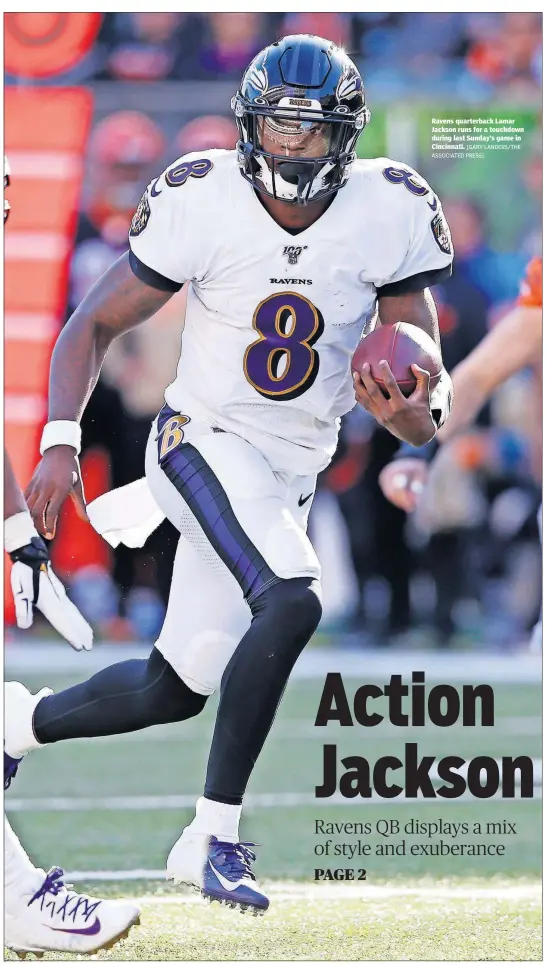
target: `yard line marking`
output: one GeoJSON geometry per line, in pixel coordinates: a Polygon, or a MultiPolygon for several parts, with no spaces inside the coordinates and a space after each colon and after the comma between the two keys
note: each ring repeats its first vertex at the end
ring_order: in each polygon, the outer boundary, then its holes
{"type": "MultiPolygon", "coordinates": [[[[495,654],[493,662],[488,653],[472,653],[447,654],[423,651],[394,652],[387,654],[350,649],[341,645],[338,649],[328,646],[314,647],[304,650],[297,662],[291,676],[291,680],[323,680],[328,672],[339,671],[346,679],[383,680],[393,674],[408,676],[417,668],[424,671],[429,681],[476,682],[479,678],[490,683],[533,683],[539,685],[541,680],[541,655],[520,652],[508,655],[495,654]]],[[[136,657],[148,658],[150,646],[141,644],[105,642],[84,654],[67,649],[65,645],[45,640],[33,639],[32,643],[18,640],[15,647],[9,641],[5,650],[5,670],[9,675],[21,669],[33,673],[54,672],[82,674],[101,669],[119,661],[136,657]]]]}
{"type": "MultiPolygon", "coordinates": [[[[496,899],[509,900],[527,898],[541,900],[542,890],[540,882],[509,885],[502,884],[496,887],[464,886],[428,886],[412,885],[406,886],[372,885],[361,886],[348,884],[283,882],[263,882],[265,888],[278,900],[285,901],[301,898],[313,900],[325,900],[355,898],[370,899],[374,898],[417,897],[442,900],[446,898],[477,899],[496,899]]],[[[66,878],[73,882],[90,881],[160,881],[166,878],[164,869],[134,869],[115,871],[84,871],[80,870],[68,872],[66,878]]],[[[198,895],[181,893],[168,896],[142,896],[142,902],[153,905],[184,904],[201,904],[203,900],[198,895]]]]}
{"type": "MultiPolygon", "coordinates": [[[[9,798],[5,799],[5,811],[10,812],[48,812],[173,810],[187,808],[193,808],[200,793],[189,795],[137,796],[81,797],[9,798]]],[[[353,806],[361,807],[380,804],[384,806],[400,805],[408,802],[421,805],[431,803],[444,807],[451,803],[470,802],[484,805],[496,801],[502,801],[506,803],[507,799],[503,799],[499,788],[499,793],[487,799],[476,798],[467,792],[457,798],[451,799],[416,797],[412,798],[402,795],[392,799],[387,799],[375,794],[370,798],[356,798],[348,799],[336,794],[329,799],[318,798],[312,793],[262,793],[248,795],[245,799],[245,811],[264,808],[288,808],[306,806],[325,808],[332,806],[353,806]]],[[[542,787],[535,789],[534,798],[513,798],[510,802],[523,803],[534,802],[542,799],[542,787]]]]}
{"type": "MultiPolygon", "coordinates": [[[[210,728],[191,725],[184,727],[182,731],[177,727],[165,725],[131,733],[86,738],[85,742],[112,744],[132,742],[159,742],[194,743],[199,740],[210,742],[211,723],[210,728]]],[[[306,722],[301,718],[284,718],[280,717],[274,724],[268,740],[325,740],[325,729],[306,722]]],[[[489,730],[488,737],[519,735],[529,735],[542,736],[542,718],[538,716],[522,716],[498,718],[493,728],[489,730]]],[[[395,738],[402,740],[410,736],[415,738],[415,728],[411,726],[405,728],[392,725],[388,722],[383,722],[379,731],[374,734],[374,741],[391,741],[395,738]]],[[[433,734],[438,738],[451,738],[444,728],[428,724],[419,728],[419,737],[433,734]]],[[[335,722],[329,725],[333,732],[335,722]]]]}

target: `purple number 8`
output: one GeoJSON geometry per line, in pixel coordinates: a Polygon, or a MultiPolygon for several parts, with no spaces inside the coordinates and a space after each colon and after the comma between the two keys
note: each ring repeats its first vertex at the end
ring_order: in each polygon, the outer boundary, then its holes
{"type": "Polygon", "coordinates": [[[186,161],[174,166],[166,172],[165,177],[167,185],[175,187],[185,184],[189,177],[201,178],[207,175],[214,165],[209,159],[198,159],[191,161],[186,161]]]}
{"type": "Polygon", "coordinates": [[[292,292],[282,292],[270,296],[261,302],[254,313],[253,325],[260,337],[247,348],[244,359],[244,370],[246,378],[259,394],[268,399],[289,400],[297,398],[311,387],[319,371],[319,356],[313,346],[324,331],[324,322],[321,314],[315,306],[303,296],[292,292]]]}
{"type": "Polygon", "coordinates": [[[382,170],[383,176],[392,184],[403,184],[407,189],[411,193],[418,196],[423,196],[427,194],[429,190],[416,178],[412,172],[404,168],[397,168],[390,166],[382,170]]]}

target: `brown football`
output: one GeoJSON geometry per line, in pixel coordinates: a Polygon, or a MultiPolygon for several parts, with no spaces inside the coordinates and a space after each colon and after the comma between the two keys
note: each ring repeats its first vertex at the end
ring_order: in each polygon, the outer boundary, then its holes
{"type": "Polygon", "coordinates": [[[430,390],[434,389],[440,379],[442,368],[441,353],[433,339],[419,327],[406,322],[398,322],[391,325],[381,325],[361,340],[352,358],[351,370],[359,372],[366,362],[370,365],[372,375],[385,392],[379,364],[382,360],[386,360],[403,394],[409,397],[416,385],[416,378],[410,367],[413,363],[430,373],[430,390]]]}

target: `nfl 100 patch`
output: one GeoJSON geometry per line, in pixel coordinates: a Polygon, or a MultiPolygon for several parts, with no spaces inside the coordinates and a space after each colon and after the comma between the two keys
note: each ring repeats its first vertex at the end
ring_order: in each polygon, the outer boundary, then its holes
{"type": "Polygon", "coordinates": [[[448,255],[452,254],[452,248],[450,232],[446,221],[442,212],[438,212],[431,221],[431,227],[433,235],[438,246],[442,252],[448,255]]]}
{"type": "Polygon", "coordinates": [[[151,212],[147,192],[147,190],[143,195],[133,216],[131,223],[129,234],[134,237],[139,235],[145,228],[149,220],[151,212]]]}

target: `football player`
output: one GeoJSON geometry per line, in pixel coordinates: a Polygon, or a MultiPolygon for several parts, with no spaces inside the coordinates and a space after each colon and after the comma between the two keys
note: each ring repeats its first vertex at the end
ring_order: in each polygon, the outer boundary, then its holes
{"type": "MultiPolygon", "coordinates": [[[[454,403],[449,421],[436,436],[439,442],[448,441],[471,423],[494,392],[509,378],[523,368],[529,367],[532,371],[538,396],[542,398],[542,258],[533,258],[529,264],[517,303],[511,311],[501,319],[480,343],[453,371],[454,403]]],[[[397,506],[409,512],[415,509],[428,477],[429,467],[426,459],[407,456],[404,448],[401,455],[384,468],[378,480],[386,497],[397,506]]]]}
{"type": "MultiPolygon", "coordinates": [[[[47,874],[34,866],[5,817],[4,831],[4,944],[23,957],[26,953],[63,952],[89,954],[111,946],[126,935],[139,918],[139,909],[131,903],[100,899],[72,891],[63,881],[63,871],[55,866],[47,874]]],[[[77,650],[90,650],[93,642],[93,631],[66,594],[65,589],[52,570],[47,545],[36,531],[6,451],[4,457],[4,544],[13,562],[11,581],[18,626],[26,629],[32,625],[34,606],[38,607],[56,630],[77,650]]],[[[4,753],[4,788],[8,788],[17,770],[18,762],[4,753]]],[[[5,160],[4,187],[9,186],[9,168],[5,160]]],[[[9,203],[4,201],[4,223],[8,217],[9,203]]],[[[47,688],[41,694],[51,693],[47,688]]]]}
{"type": "MultiPolygon", "coordinates": [[[[7,947],[19,953],[70,952],[77,954],[93,953],[103,948],[109,948],[126,935],[139,918],[139,909],[131,903],[112,900],[104,900],[75,892],[63,883],[63,870],[54,867],[47,874],[34,866],[5,817],[4,838],[4,909],[5,915],[4,942],[7,947]]],[[[90,650],[94,637],[90,627],[68,597],[62,584],[51,569],[48,547],[35,528],[18,485],[7,452],[4,456],[5,547],[13,562],[11,578],[18,627],[25,628],[32,626],[34,606],[38,607],[56,630],[77,650],[90,650]]],[[[8,788],[17,770],[18,761],[4,753],[4,787],[8,788]]],[[[47,688],[40,692],[41,696],[52,693],[47,688]]]]}
{"type": "MultiPolygon", "coordinates": [[[[240,138],[234,151],[200,151],[180,158],[149,184],[132,221],[128,251],[102,277],[77,309],[56,343],[51,365],[49,417],[40,446],[43,456],[28,490],[29,505],[40,533],[54,534],[57,515],[79,472],[80,418],[111,341],[152,316],[186,281],[190,282],[179,369],[150,432],[145,473],[156,502],[181,533],[166,621],[149,659],[118,664],[69,690],[41,698],[14,684],[6,695],[8,744],[13,757],[62,739],[129,731],[198,714],[215,688],[221,692],[203,796],[197,800],[196,816],[174,845],[167,860],[167,875],[232,906],[264,911],[270,902],[254,878],[252,845],[240,842],[239,826],[243,796],[297,658],[314,633],[321,617],[320,566],[306,532],[317,474],[328,465],[336,448],[339,420],[358,401],[402,440],[419,445],[431,439],[448,414],[451,381],[446,372],[431,398],[427,374],[420,371],[416,391],[404,399],[385,363],[386,400],[369,372],[351,378],[350,358],[361,336],[375,325],[410,320],[439,342],[437,317],[429,286],[450,274],[453,252],[439,197],[411,167],[389,159],[356,160],[355,146],[370,117],[359,72],[343,50],[318,37],[297,34],[266,47],[251,63],[232,102],[240,138]]],[[[140,506],[130,508],[136,525],[140,506]]]]}

